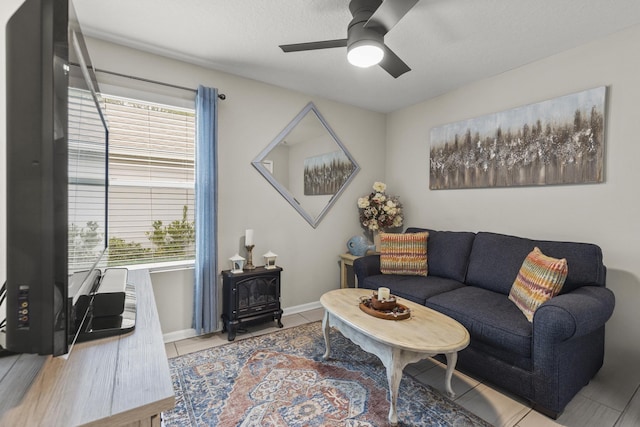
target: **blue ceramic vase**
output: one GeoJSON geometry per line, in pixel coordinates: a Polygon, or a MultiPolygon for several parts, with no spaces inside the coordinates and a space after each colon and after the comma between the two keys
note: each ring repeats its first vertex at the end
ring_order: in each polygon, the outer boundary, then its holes
{"type": "Polygon", "coordinates": [[[350,253],[355,256],[364,256],[368,250],[375,251],[375,245],[370,243],[364,236],[358,235],[360,236],[354,236],[350,238],[346,245],[350,253]]]}

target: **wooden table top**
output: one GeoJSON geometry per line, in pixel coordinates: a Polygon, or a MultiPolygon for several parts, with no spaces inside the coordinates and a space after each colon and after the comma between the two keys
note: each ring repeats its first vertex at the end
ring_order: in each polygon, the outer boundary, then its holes
{"type": "Polygon", "coordinates": [[[96,426],[137,425],[147,425],[152,416],[172,408],[175,404],[175,397],[150,278],[148,271],[129,271],[129,282],[135,284],[137,301],[136,329],[129,334],[76,344],[67,358],[24,354],[3,358],[0,364],[0,373],[4,374],[0,383],[0,426],[64,426],[87,425],[96,426]],[[2,368],[5,364],[9,365],[6,374],[2,368]]]}
{"type": "Polygon", "coordinates": [[[413,352],[437,354],[454,352],[464,349],[469,343],[470,338],[467,330],[457,321],[441,313],[402,298],[397,298],[399,303],[408,307],[411,312],[411,318],[403,320],[392,320],[376,318],[362,311],[359,306],[361,296],[371,296],[373,290],[347,288],[333,290],[322,295],[320,302],[327,311],[352,327],[375,340],[382,343],[413,352]]]}

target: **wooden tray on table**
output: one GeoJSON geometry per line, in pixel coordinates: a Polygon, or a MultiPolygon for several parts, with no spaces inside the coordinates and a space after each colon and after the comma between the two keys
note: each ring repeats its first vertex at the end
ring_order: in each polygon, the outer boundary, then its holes
{"type": "Polygon", "coordinates": [[[371,298],[363,297],[362,296],[359,306],[361,310],[370,315],[377,318],[388,320],[402,320],[410,318],[411,314],[409,308],[402,304],[397,303],[395,308],[392,310],[378,310],[373,308],[371,304],[371,298]]]}

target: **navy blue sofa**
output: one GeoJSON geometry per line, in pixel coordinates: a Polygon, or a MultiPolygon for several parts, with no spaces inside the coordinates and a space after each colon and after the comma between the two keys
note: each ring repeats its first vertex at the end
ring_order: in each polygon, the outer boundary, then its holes
{"type": "Polygon", "coordinates": [[[493,383],[530,401],[535,409],[555,419],[568,403],[597,372],[603,364],[605,323],[612,314],[616,302],[613,293],[605,287],[606,272],[600,247],[594,244],[535,240],[487,232],[462,232],[440,231],[421,228],[408,228],[405,232],[427,231],[428,277],[381,274],[379,255],[369,255],[356,260],[353,264],[359,287],[373,289],[388,287],[393,294],[429,307],[454,318],[468,329],[471,337],[470,345],[459,353],[457,368],[493,383]],[[540,306],[531,323],[507,296],[526,255],[536,246],[548,256],[567,259],[568,275],[560,294],[540,306]]]}

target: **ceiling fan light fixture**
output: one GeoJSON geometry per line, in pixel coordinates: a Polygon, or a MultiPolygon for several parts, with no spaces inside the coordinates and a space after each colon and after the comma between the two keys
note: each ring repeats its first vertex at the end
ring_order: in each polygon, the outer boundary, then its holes
{"type": "Polygon", "coordinates": [[[348,49],[347,59],[352,65],[363,68],[367,68],[378,64],[384,58],[384,51],[380,43],[374,40],[362,40],[351,44],[348,49]]]}

